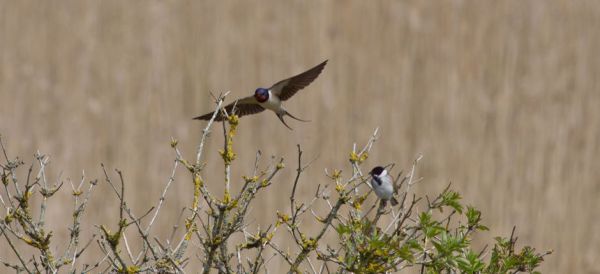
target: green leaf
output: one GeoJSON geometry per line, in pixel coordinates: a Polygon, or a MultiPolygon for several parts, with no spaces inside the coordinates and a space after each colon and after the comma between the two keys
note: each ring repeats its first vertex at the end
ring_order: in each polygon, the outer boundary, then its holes
{"type": "Polygon", "coordinates": [[[342,224],[340,224],[336,229],[337,233],[340,235],[346,234],[350,234],[352,231],[353,230],[349,227],[342,224]]]}
{"type": "Polygon", "coordinates": [[[457,260],[462,271],[466,273],[475,273],[479,272],[483,270],[485,266],[482,261],[478,258],[478,255],[471,250],[469,250],[464,257],[457,260]]]}
{"type": "Polygon", "coordinates": [[[421,226],[424,227],[430,226],[432,217],[430,213],[426,212],[422,212],[419,217],[419,221],[421,226]]]}
{"type": "Polygon", "coordinates": [[[467,210],[465,216],[466,214],[469,229],[474,229],[487,230],[487,227],[484,226],[479,224],[481,220],[481,212],[475,208],[471,206],[467,206],[467,210]]]}
{"type": "Polygon", "coordinates": [[[442,194],[442,203],[443,205],[452,207],[453,209],[462,214],[463,208],[463,207],[459,202],[462,198],[459,193],[451,190],[448,190],[442,194]]]}
{"type": "Polygon", "coordinates": [[[410,246],[406,245],[403,245],[398,251],[398,256],[404,260],[409,261],[407,262],[413,263],[415,259],[414,256],[413,251],[412,251],[410,246]]]}

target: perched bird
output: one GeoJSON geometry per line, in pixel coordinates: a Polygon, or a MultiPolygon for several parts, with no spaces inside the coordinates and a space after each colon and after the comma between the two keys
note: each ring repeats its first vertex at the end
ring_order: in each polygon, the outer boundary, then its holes
{"type": "Polygon", "coordinates": [[[376,166],[371,170],[369,174],[370,174],[372,178],[370,182],[372,188],[376,194],[381,200],[386,201],[391,201],[391,204],[394,206],[398,204],[398,201],[393,197],[394,191],[394,185],[393,179],[388,173],[386,169],[380,166],[376,166]]]}
{"type": "MultiPolygon", "coordinates": [[[[269,88],[257,88],[252,96],[241,98],[225,106],[225,109],[229,115],[234,114],[242,116],[259,113],[267,109],[273,111],[285,126],[291,130],[292,128],[287,125],[283,118],[286,115],[296,120],[307,122],[307,120],[303,120],[296,117],[289,113],[282,105],[282,101],[286,101],[294,95],[300,90],[309,85],[312,81],[316,79],[324,68],[328,60],[325,61],[310,69],[300,74],[280,81],[276,83],[269,88]]],[[[193,118],[199,120],[210,120],[215,112],[212,112],[193,118]]],[[[224,120],[224,116],[220,111],[214,120],[219,121],[224,120]]]]}

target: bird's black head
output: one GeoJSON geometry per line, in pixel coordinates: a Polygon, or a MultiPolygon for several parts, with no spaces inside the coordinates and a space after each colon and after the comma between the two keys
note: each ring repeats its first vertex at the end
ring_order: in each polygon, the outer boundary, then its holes
{"type": "Polygon", "coordinates": [[[369,174],[373,176],[380,176],[383,172],[385,170],[384,168],[380,166],[377,166],[375,167],[371,170],[369,174]]]}
{"type": "Polygon", "coordinates": [[[263,102],[267,101],[269,98],[269,94],[268,89],[263,88],[260,88],[256,89],[254,97],[258,100],[257,101],[262,103],[263,102]]]}

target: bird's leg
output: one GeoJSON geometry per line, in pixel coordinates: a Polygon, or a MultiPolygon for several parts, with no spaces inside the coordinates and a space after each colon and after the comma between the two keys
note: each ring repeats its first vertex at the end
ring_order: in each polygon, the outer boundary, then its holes
{"type": "Polygon", "coordinates": [[[304,120],[296,117],[291,114],[287,111],[286,110],[284,114],[287,115],[296,120],[304,122],[310,122],[310,120],[304,120]]]}
{"type": "Polygon", "coordinates": [[[381,199],[380,202],[381,205],[384,209],[387,205],[387,200],[381,199]]]}

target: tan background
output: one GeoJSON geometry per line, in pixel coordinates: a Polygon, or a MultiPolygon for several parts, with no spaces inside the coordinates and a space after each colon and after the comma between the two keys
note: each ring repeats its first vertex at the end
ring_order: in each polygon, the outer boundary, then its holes
{"type": "MultiPolygon", "coordinates": [[[[288,166],[270,195],[262,195],[251,214],[260,223],[270,223],[275,209],[286,209],[295,159],[295,144],[302,144],[307,159],[319,156],[303,180],[302,197],[308,199],[318,183],[324,183],[323,168],[347,168],[346,158],[353,142],[363,144],[377,125],[382,133],[366,166],[393,161],[407,169],[417,153],[425,154],[419,174],[426,178],[417,190],[430,193],[441,190],[450,180],[467,202],[480,208],[491,231],[480,236],[488,243],[494,235],[507,235],[516,224],[520,244],[530,244],[541,250],[555,249],[541,270],[546,273],[600,273],[597,259],[600,254],[600,167],[596,158],[600,151],[600,2],[594,1],[350,1],[313,2],[263,1],[260,5],[234,1],[186,2],[135,1],[1,1],[0,6],[0,131],[11,155],[23,157],[28,164],[37,149],[52,156],[49,178],[78,179],[84,169],[89,179],[101,177],[100,163],[125,171],[130,204],[140,213],[156,202],[168,177],[174,155],[168,145],[171,136],[177,138],[186,157],[192,158],[204,123],[189,119],[212,108],[209,92],[232,91],[232,97],[245,96],[258,88],[309,68],[327,58],[331,61],[320,78],[286,104],[289,111],[313,123],[290,122],[295,131],[288,131],[270,112],[243,119],[235,147],[239,155],[234,179],[250,171],[256,149],[288,159],[288,166]]],[[[168,195],[164,217],[155,231],[164,238],[180,210],[190,198],[190,181],[181,172],[168,195]]],[[[98,232],[92,225],[113,221],[117,211],[107,185],[100,186],[87,217],[86,233],[98,232]]],[[[220,184],[221,170],[217,153],[223,138],[217,133],[207,147],[211,184],[220,184]]],[[[70,217],[69,191],[66,187],[61,200],[53,203],[51,226],[59,229],[70,217]]],[[[57,231],[55,240],[64,239],[68,231],[57,231]]],[[[3,246],[0,256],[8,255],[3,246]]]]}

